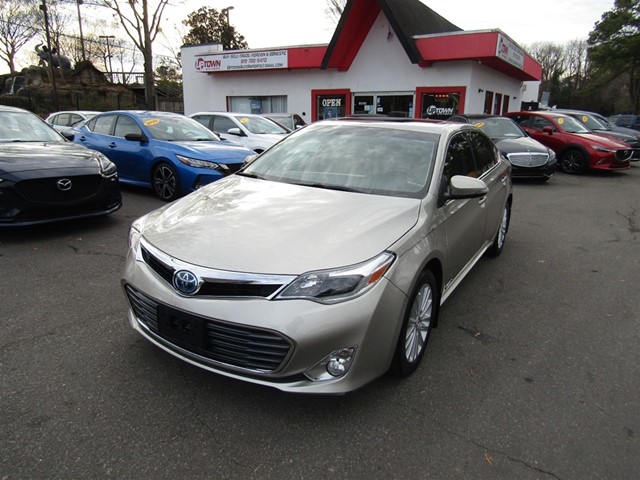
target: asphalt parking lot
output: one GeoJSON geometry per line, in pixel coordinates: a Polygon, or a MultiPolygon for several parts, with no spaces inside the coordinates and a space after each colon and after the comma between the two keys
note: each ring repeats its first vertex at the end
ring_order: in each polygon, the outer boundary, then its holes
{"type": "Polygon", "coordinates": [[[640,164],[628,171],[610,175],[569,176],[559,173],[547,183],[515,182],[511,229],[501,258],[482,260],[445,304],[422,365],[414,375],[402,381],[385,377],[350,395],[331,397],[293,395],[217,376],[181,362],[144,341],[127,326],[125,299],[118,282],[126,253],[128,226],[135,218],[162,204],[149,191],[124,189],[124,208],[107,218],[13,231],[0,230],[1,299],[0,376],[3,384],[0,402],[0,480],[92,478],[165,479],[186,478],[237,479],[363,479],[632,479],[640,476],[640,164]]]}

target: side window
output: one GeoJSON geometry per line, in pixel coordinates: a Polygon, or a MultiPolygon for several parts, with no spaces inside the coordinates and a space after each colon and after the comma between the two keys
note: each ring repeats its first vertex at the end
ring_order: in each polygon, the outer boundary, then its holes
{"type": "Polygon", "coordinates": [[[481,133],[479,132],[469,132],[468,134],[470,143],[475,157],[479,177],[481,176],[492,168],[497,163],[496,148],[491,140],[481,133]]]}
{"type": "Polygon", "coordinates": [[[225,117],[219,116],[214,116],[213,128],[213,132],[225,134],[229,132],[227,131],[232,128],[239,128],[232,120],[225,117]]]}
{"type": "Polygon", "coordinates": [[[82,121],[83,119],[83,117],[77,114],[70,114],[70,118],[68,124],[69,126],[73,126],[82,121]]]}
{"type": "Polygon", "coordinates": [[[451,177],[458,175],[477,177],[477,173],[470,143],[466,135],[462,134],[458,134],[451,139],[447,150],[443,172],[443,178],[444,188],[447,188],[451,177]]]}
{"type": "Polygon", "coordinates": [[[197,115],[193,117],[192,118],[197,121],[204,126],[208,128],[209,128],[210,118],[210,116],[206,115],[197,115]]]}
{"type": "Polygon", "coordinates": [[[120,137],[124,138],[125,135],[130,133],[139,134],[143,134],[140,128],[132,118],[124,115],[119,115],[116,120],[116,124],[114,132],[114,136],[120,137]]]}
{"type": "Polygon", "coordinates": [[[58,115],[53,119],[52,124],[61,126],[65,126],[69,125],[69,114],[62,114],[58,115]]]}
{"type": "Polygon", "coordinates": [[[115,117],[114,115],[106,115],[96,119],[92,129],[95,133],[111,135],[113,121],[115,117]]]}
{"type": "Polygon", "coordinates": [[[529,125],[529,121],[530,117],[526,115],[515,115],[510,117],[511,118],[519,125],[524,127],[528,127],[529,125]]]}
{"type": "Polygon", "coordinates": [[[541,117],[534,117],[532,122],[531,124],[531,128],[542,131],[544,127],[550,127],[555,131],[554,125],[549,121],[548,120],[541,117]]]}

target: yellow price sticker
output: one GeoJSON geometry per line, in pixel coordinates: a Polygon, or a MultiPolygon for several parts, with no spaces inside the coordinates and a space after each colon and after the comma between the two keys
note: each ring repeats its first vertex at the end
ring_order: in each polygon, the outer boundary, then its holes
{"type": "Polygon", "coordinates": [[[245,117],[244,117],[239,120],[243,125],[248,123],[250,120],[249,118],[245,117]]]}
{"type": "Polygon", "coordinates": [[[159,119],[149,119],[144,122],[144,125],[148,127],[151,126],[157,125],[160,121],[159,119]]]}
{"type": "Polygon", "coordinates": [[[562,125],[564,122],[564,118],[558,118],[557,120],[558,124],[562,125]]]}
{"type": "Polygon", "coordinates": [[[586,115],[582,117],[582,119],[583,123],[587,123],[588,119],[588,118],[586,115]]]}
{"type": "Polygon", "coordinates": [[[474,124],[476,125],[475,126],[479,128],[483,127],[486,124],[483,122],[478,122],[474,124]]]}

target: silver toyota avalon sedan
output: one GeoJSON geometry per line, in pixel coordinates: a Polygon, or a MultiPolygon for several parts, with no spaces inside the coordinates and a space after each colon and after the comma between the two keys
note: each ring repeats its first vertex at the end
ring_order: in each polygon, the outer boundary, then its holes
{"type": "Polygon", "coordinates": [[[403,377],[412,373],[421,361],[432,329],[437,326],[439,308],[483,254],[500,255],[509,225],[512,197],[510,165],[500,157],[490,138],[473,125],[452,123],[359,117],[319,122],[297,131],[257,157],[238,172],[144,216],[132,224],[122,286],[128,300],[130,325],[155,345],[185,361],[215,373],[292,392],[332,394],[353,391],[387,372],[403,377]]]}

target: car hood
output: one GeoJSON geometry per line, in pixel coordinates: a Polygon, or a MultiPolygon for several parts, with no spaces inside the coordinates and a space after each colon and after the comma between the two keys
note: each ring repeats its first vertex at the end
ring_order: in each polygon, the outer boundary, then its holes
{"type": "Polygon", "coordinates": [[[625,133],[612,130],[598,130],[593,133],[600,136],[605,138],[609,138],[620,141],[630,144],[638,144],[638,139],[634,136],[629,135],[625,133]]]}
{"type": "Polygon", "coordinates": [[[388,248],[417,223],[421,200],[344,192],[254,179],[233,175],[202,188],[178,201],[152,213],[147,217],[143,235],[146,240],[170,256],[189,263],[205,267],[240,272],[272,274],[298,274],[308,271],[350,265],[372,258],[388,248]]]}
{"type": "Polygon", "coordinates": [[[493,138],[494,142],[500,151],[507,154],[514,153],[528,152],[541,153],[548,153],[548,148],[537,141],[529,137],[512,138],[496,137],[498,138],[493,138]]]}
{"type": "Polygon", "coordinates": [[[69,142],[25,142],[21,143],[2,143],[0,150],[0,172],[11,173],[38,170],[45,168],[49,169],[56,168],[85,168],[93,166],[98,170],[98,162],[91,160],[96,157],[96,152],[79,145],[69,142]]]}
{"type": "Polygon", "coordinates": [[[242,163],[247,156],[255,153],[241,145],[232,142],[220,141],[185,141],[183,142],[166,142],[172,145],[177,145],[182,147],[186,150],[193,152],[198,159],[204,159],[217,161],[227,163],[242,163]]]}
{"type": "Polygon", "coordinates": [[[606,135],[599,135],[595,133],[586,133],[582,134],[570,134],[572,135],[576,135],[585,140],[597,145],[613,149],[628,149],[629,145],[620,140],[611,137],[606,135]]]}

